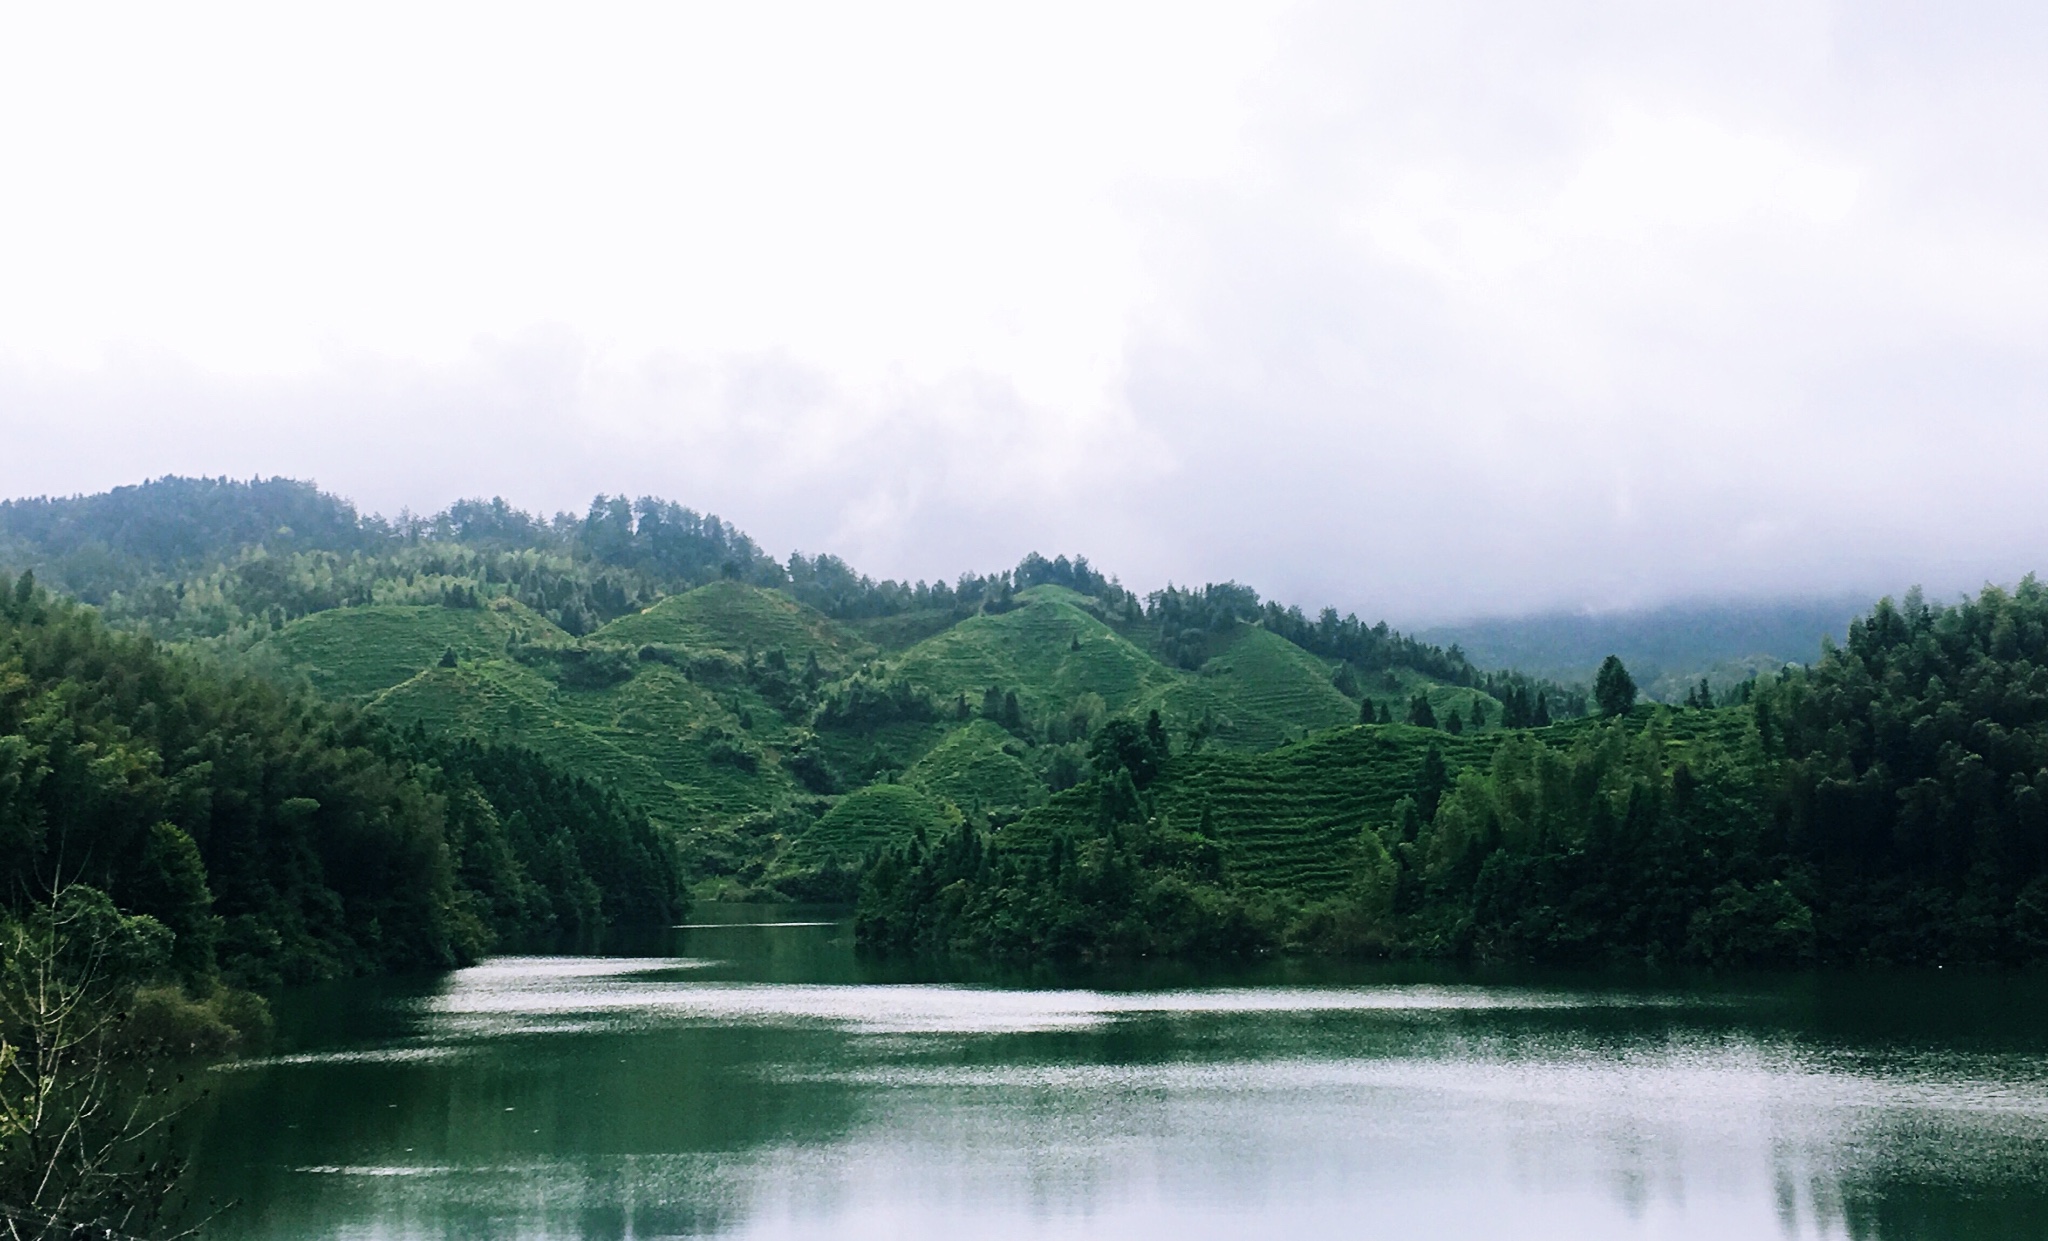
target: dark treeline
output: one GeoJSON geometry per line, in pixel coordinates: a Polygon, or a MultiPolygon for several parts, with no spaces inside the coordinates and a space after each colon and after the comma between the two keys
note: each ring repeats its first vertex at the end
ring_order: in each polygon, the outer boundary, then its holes
{"type": "Polygon", "coordinates": [[[1117,722],[1099,734],[1091,753],[1097,775],[1044,810],[1002,836],[962,829],[943,841],[917,841],[874,862],[863,890],[858,932],[869,945],[1023,958],[1262,952],[1290,946],[1319,951],[1471,956],[1558,962],[1632,960],[1711,963],[2020,962],[2048,957],[2048,593],[2031,577],[2010,594],[1992,588],[1959,607],[1930,607],[1917,596],[1880,605],[1813,666],[1754,681],[1740,706],[1636,707],[1610,674],[1611,715],[1542,732],[1503,732],[1459,768],[1430,744],[1390,815],[1366,824],[1345,859],[1352,877],[1345,891],[1308,901],[1236,879],[1230,834],[1210,818],[1161,812],[1199,759],[1170,755],[1162,730],[1117,722]]]}
{"type": "MultiPolygon", "coordinates": [[[[0,501],[0,569],[33,569],[46,585],[96,605],[111,622],[169,639],[213,638],[278,625],[324,609],[384,603],[476,603],[480,595],[508,595],[578,636],[673,593],[725,577],[784,591],[835,620],[864,620],[922,612],[955,617],[1008,610],[1016,592],[1051,583],[1098,599],[1105,620],[1126,630],[1149,626],[1168,661],[1191,669],[1207,658],[1209,640],[1235,623],[1259,623],[1317,655],[1369,672],[1404,667],[1447,683],[1485,688],[1488,680],[1455,647],[1445,650],[1326,608],[1315,620],[1234,583],[1156,592],[1142,600],[1081,557],[1027,555],[1014,569],[938,582],[875,580],[828,553],[778,561],[728,522],[657,498],[597,495],[585,513],[541,518],[496,499],[459,501],[437,515],[363,516],[346,501],[293,479],[164,478],[95,495],[0,501]]],[[[1562,717],[1584,709],[1565,689],[1529,682],[1525,689],[1549,694],[1549,712],[1562,717]]]]}
{"type": "Polygon", "coordinates": [[[673,865],[644,819],[585,783],[547,770],[528,754],[491,747],[432,748],[394,736],[355,712],[294,694],[256,677],[227,677],[196,657],[168,653],[148,637],[111,631],[92,611],[52,597],[26,575],[0,588],[0,900],[15,908],[60,884],[82,883],[105,892],[124,910],[153,917],[175,936],[174,960],[182,978],[255,985],[467,962],[503,937],[596,926],[607,920],[667,918],[679,900],[673,865]]]}
{"type": "Polygon", "coordinates": [[[1238,623],[1257,623],[1308,651],[1370,672],[1403,666],[1450,684],[1476,686],[1482,677],[1455,647],[1447,650],[1418,642],[1390,629],[1384,621],[1370,626],[1354,615],[1340,616],[1334,608],[1325,608],[1313,621],[1299,608],[1262,600],[1254,589],[1233,582],[1190,589],[1170,586],[1147,597],[1145,614],[1160,627],[1162,644],[1181,667],[1196,668],[1208,658],[1212,636],[1226,634],[1238,623]]]}

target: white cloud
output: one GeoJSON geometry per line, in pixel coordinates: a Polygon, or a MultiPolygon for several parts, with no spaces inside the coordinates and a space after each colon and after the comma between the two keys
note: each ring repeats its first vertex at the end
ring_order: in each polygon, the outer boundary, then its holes
{"type": "Polygon", "coordinates": [[[1237,576],[1284,596],[1412,617],[1701,593],[1951,586],[2037,567],[2048,500],[2033,482],[2048,393],[2048,48],[2030,8],[1756,5],[840,6],[12,7],[0,43],[0,492],[94,489],[162,471],[307,474],[382,510],[495,491],[533,507],[579,506],[596,489],[660,493],[723,513],[774,546],[838,550],[874,572],[931,576],[1002,563],[1031,548],[1080,550],[1138,583],[1237,576]]]}

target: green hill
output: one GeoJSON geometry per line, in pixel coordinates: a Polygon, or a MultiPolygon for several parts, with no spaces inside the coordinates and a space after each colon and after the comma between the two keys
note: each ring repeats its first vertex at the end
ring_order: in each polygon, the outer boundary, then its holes
{"type": "Polygon", "coordinates": [[[383,691],[438,663],[450,649],[463,659],[486,659],[504,655],[512,643],[567,644],[573,639],[535,612],[511,600],[501,599],[484,608],[454,608],[439,606],[377,606],[341,608],[320,612],[292,622],[257,646],[256,651],[305,674],[322,694],[334,697],[357,697],[383,691]]]}
{"type": "Polygon", "coordinates": [[[454,668],[432,667],[371,700],[370,711],[403,726],[418,724],[434,735],[518,742],[575,771],[633,798],[661,820],[677,825],[688,820],[687,804],[677,790],[671,789],[654,764],[623,749],[554,709],[551,685],[520,665],[502,661],[454,668]]]}
{"type": "Polygon", "coordinates": [[[965,809],[1031,805],[1046,798],[1046,786],[1022,757],[1025,745],[1003,729],[982,719],[948,733],[904,774],[903,781],[965,809]]]}
{"type": "Polygon", "coordinates": [[[1016,692],[1027,716],[1040,717],[1065,710],[1083,694],[1098,694],[1113,713],[1154,705],[1184,678],[1120,635],[1083,606],[1084,596],[1048,585],[1017,594],[1017,606],[1006,612],[973,616],[909,648],[891,664],[897,674],[948,699],[963,694],[976,703],[988,687],[1016,692]]]}
{"type": "Polygon", "coordinates": [[[1374,703],[1375,710],[1384,705],[1395,722],[1405,722],[1413,698],[1419,694],[1427,698],[1438,722],[1447,722],[1454,710],[1463,721],[1471,721],[1475,702],[1481,706],[1487,727],[1498,727],[1503,719],[1503,706],[1498,700],[1476,688],[1445,684],[1408,669],[1392,669],[1367,679],[1362,695],[1374,703]]]}
{"type": "Polygon", "coordinates": [[[426,670],[370,701],[370,711],[401,725],[420,724],[432,733],[519,744],[631,797],[656,818],[674,827],[697,831],[776,804],[788,794],[791,783],[772,758],[712,695],[665,667],[650,667],[625,684],[593,690],[565,690],[530,668],[511,661],[497,660],[426,670]]]}
{"type": "MultiPolygon", "coordinates": [[[[1238,625],[1222,650],[1193,674],[1169,667],[1099,618],[1085,597],[1059,587],[1043,586],[1019,594],[1012,611],[974,616],[909,648],[891,664],[894,673],[947,699],[962,695],[975,704],[989,687],[1015,692],[1026,718],[1042,720],[1065,712],[1086,695],[1098,696],[1109,714],[1139,715],[1157,708],[1173,731],[1184,733],[1207,721],[1217,745],[1257,751],[1317,731],[1358,721],[1359,704],[1333,687],[1331,665],[1257,625],[1238,625]]],[[[1472,699],[1485,699],[1496,722],[1500,708],[1477,690],[1442,685],[1403,668],[1393,689],[1377,691],[1389,700],[1400,697],[1396,718],[1405,716],[1408,696],[1425,689],[1445,713],[1455,705],[1468,717],[1472,699]]]]}
{"type": "MultiPolygon", "coordinates": [[[[1536,695],[1547,692],[1551,718],[1581,709],[1565,688],[1477,670],[1461,656],[1353,617],[1283,606],[1236,582],[1136,594],[1080,557],[1027,555],[1012,568],[929,582],[874,581],[830,554],[777,561],[723,520],[651,497],[597,496],[585,513],[544,519],[497,500],[464,500],[431,517],[370,518],[306,483],[164,479],[102,496],[0,503],[0,564],[25,568],[92,601],[108,624],[212,655],[365,707],[370,717],[443,738],[506,742],[601,783],[665,826],[693,882],[708,892],[771,894],[774,882],[805,880],[797,849],[819,807],[871,784],[897,784],[983,825],[1006,823],[1090,775],[1090,739],[1106,722],[1158,712],[1180,753],[1255,754],[1353,724],[1364,701],[1405,720],[1411,696],[1426,693],[1441,719],[1499,693],[1518,724],[1536,721],[1536,695]]],[[[1306,863],[1273,863],[1276,882],[1308,882],[1306,863]]],[[[1232,864],[1258,870],[1259,847],[1247,838],[1232,864]]],[[[1508,721],[1489,698],[1486,732],[1508,721]]]]}
{"type": "MultiPolygon", "coordinates": [[[[1289,812],[1255,822],[1245,810],[1268,786],[1242,756],[1355,721],[1358,705],[1332,685],[1332,665],[1255,624],[1239,624],[1197,673],[1169,667],[1106,621],[1099,601],[1051,584],[1018,593],[1007,610],[970,616],[912,644],[891,660],[837,682],[829,679],[874,648],[852,632],[776,592],[728,580],[689,590],[577,640],[522,605],[500,598],[481,608],[394,605],[326,610],[287,625],[260,644],[262,655],[304,672],[324,694],[364,699],[373,715],[438,735],[517,744],[621,793],[675,833],[741,865],[750,855],[779,875],[835,856],[848,863],[904,824],[1044,803],[1053,769],[1084,775],[1075,712],[1139,717],[1157,708],[1178,737],[1206,728],[1212,752],[1190,768],[1226,838],[1229,863],[1247,884],[1311,891],[1340,881],[1343,865],[1334,842],[1356,830],[1357,815],[1383,812],[1393,794],[1362,803],[1347,784],[1294,790],[1289,812]],[[801,794],[855,789],[812,831],[749,833],[749,816],[778,813],[801,794]],[[1007,728],[981,716],[987,688],[1016,694],[1022,718],[1007,728]],[[807,746],[832,777],[797,776],[789,757],[807,746]],[[889,793],[861,790],[877,778],[901,782],[889,793]],[[812,654],[826,674],[822,684],[802,670],[812,654]],[[825,722],[819,703],[851,703],[825,722]]],[[[1368,686],[1405,712],[1408,695],[1426,691],[1441,712],[1468,709],[1478,690],[1437,685],[1406,669],[1368,686]]],[[[1175,815],[1200,815],[1193,802],[1172,803],[1175,815]]],[[[1280,763],[1310,762],[1295,745],[1280,763]]]]}
{"type": "Polygon", "coordinates": [[[1294,735],[1354,723],[1358,720],[1359,705],[1332,687],[1330,665],[1263,628],[1241,625],[1221,653],[1211,656],[1198,672],[1202,685],[1224,704],[1233,725],[1222,740],[1241,748],[1264,749],[1294,735]]]}
{"type": "Polygon", "coordinates": [[[899,784],[876,784],[847,795],[794,842],[791,853],[796,860],[816,864],[835,858],[843,864],[855,863],[877,846],[901,844],[921,828],[929,839],[936,840],[960,821],[957,812],[914,788],[899,784]]]}
{"type": "Polygon", "coordinates": [[[611,621],[590,636],[594,642],[627,645],[660,644],[699,650],[717,650],[740,654],[780,648],[797,665],[814,653],[822,666],[838,667],[862,646],[823,615],[779,593],[734,581],[719,581],[667,598],[643,611],[611,621]]]}

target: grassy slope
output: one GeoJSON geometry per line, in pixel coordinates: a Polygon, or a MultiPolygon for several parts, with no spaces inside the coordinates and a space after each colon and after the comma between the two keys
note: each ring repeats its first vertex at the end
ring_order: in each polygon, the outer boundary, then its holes
{"type": "Polygon", "coordinates": [[[433,667],[372,700],[371,710],[402,725],[419,722],[431,731],[517,741],[577,772],[603,781],[641,803],[654,816],[676,827],[695,828],[773,806],[790,792],[789,780],[772,758],[711,695],[663,666],[644,669],[631,682],[601,690],[564,691],[526,666],[495,659],[449,669],[433,667]]]}
{"type": "Polygon", "coordinates": [[[331,697],[358,697],[388,689],[435,665],[450,648],[465,660],[502,656],[513,641],[569,644],[571,637],[532,610],[505,599],[483,609],[458,609],[435,606],[380,606],[337,609],[313,614],[291,623],[259,645],[258,651],[306,673],[317,690],[331,697]]]}
{"type": "Polygon", "coordinates": [[[840,667],[864,645],[825,616],[777,592],[732,581],[720,581],[671,597],[637,614],[617,619],[590,635],[593,642],[624,645],[665,644],[696,649],[741,653],[781,648],[798,665],[814,652],[822,666],[840,667]]]}
{"type": "Polygon", "coordinates": [[[1239,748],[1262,749],[1280,743],[1291,732],[1293,736],[1357,722],[1359,706],[1331,685],[1331,668],[1311,653],[1262,628],[1241,625],[1228,646],[1203,664],[1198,676],[1205,687],[1230,706],[1234,728],[1223,738],[1239,748]]]}
{"type": "Polygon", "coordinates": [[[847,795],[794,842],[789,853],[800,862],[815,864],[833,858],[848,864],[858,861],[877,845],[891,845],[907,839],[920,827],[931,840],[959,821],[956,811],[909,785],[877,783],[847,795]]]}
{"type": "MultiPolygon", "coordinates": [[[[1490,751],[1492,732],[1459,738],[1404,727],[1352,729],[1358,706],[1331,686],[1329,665],[1263,629],[1248,625],[1196,675],[1168,667],[1095,616],[1090,600],[1056,586],[1025,591],[1012,612],[972,617],[916,643],[890,661],[896,674],[947,698],[964,693],[976,707],[988,685],[1016,691],[1027,714],[1040,719],[1066,710],[1085,693],[1099,695],[1112,713],[1159,709],[1178,735],[1205,716],[1225,725],[1208,752],[1178,759],[1159,805],[1192,828],[1207,804],[1233,872],[1249,884],[1314,893],[1342,879],[1346,851],[1362,823],[1381,820],[1407,788],[1430,740],[1458,764],[1490,751]],[[1308,732],[1316,737],[1266,754],[1221,752],[1265,749],[1308,732]]],[[[385,606],[323,613],[288,626],[267,644],[331,693],[374,697],[371,709],[402,724],[419,722],[436,731],[516,740],[641,802],[656,818],[692,833],[725,831],[748,813],[783,805],[798,791],[777,758],[804,724],[783,718],[744,683],[700,685],[666,663],[636,662],[629,680],[603,688],[570,688],[504,655],[512,641],[571,643],[569,636],[517,605],[481,610],[385,606]],[[463,659],[454,670],[436,666],[450,647],[463,659]]],[[[946,719],[819,737],[834,763],[850,774],[879,752],[903,781],[853,793],[789,848],[791,861],[857,857],[873,844],[966,809],[1042,804],[1047,795],[1019,741],[988,721],[946,719]]],[[[699,650],[817,652],[822,665],[842,668],[872,648],[864,638],[773,592],[724,581],[676,597],[592,634],[591,645],[665,644],[699,650]]],[[[1402,714],[1413,691],[1428,691],[1441,716],[1454,706],[1467,713],[1474,693],[1399,672],[1397,688],[1375,681],[1366,688],[1402,714]]]]}
{"type": "Polygon", "coordinates": [[[600,781],[639,801],[651,814],[678,826],[689,818],[687,802],[649,761],[626,751],[559,712],[554,705],[552,684],[523,666],[506,661],[488,661],[450,669],[433,667],[377,697],[370,704],[371,711],[404,727],[418,722],[430,732],[517,741],[581,774],[600,781]]]}
{"type": "Polygon", "coordinates": [[[961,618],[950,610],[934,609],[891,616],[838,622],[841,629],[872,645],[883,653],[896,653],[949,628],[961,618]]]}
{"type": "Polygon", "coordinates": [[[1041,717],[1063,711],[1084,694],[1099,694],[1111,714],[1160,710],[1169,727],[1183,732],[1207,715],[1225,727],[1217,741],[1234,748],[1259,749],[1305,733],[1357,720],[1358,706],[1330,686],[1330,671],[1320,660],[1281,638],[1254,626],[1242,629],[1226,653],[1194,675],[1168,667],[1093,615],[1083,597],[1059,587],[1043,586],[1019,594],[1020,607],[1003,614],[974,616],[912,647],[893,663],[899,674],[947,699],[962,693],[975,705],[989,686],[1016,691],[1026,716],[1041,717]]]}
{"type": "Polygon", "coordinates": [[[1387,705],[1395,722],[1405,722],[1411,699],[1418,693],[1426,694],[1439,722],[1447,721],[1452,710],[1456,710],[1461,718],[1469,721],[1475,700],[1483,705],[1487,728],[1499,728],[1504,708],[1498,700],[1476,689],[1439,683],[1404,667],[1364,677],[1364,694],[1374,702],[1375,710],[1382,704],[1387,705]],[[1396,683],[1391,686],[1385,683],[1390,679],[1396,683]]]}
{"type": "Polygon", "coordinates": [[[964,693],[977,706],[984,690],[992,686],[1017,692],[1025,713],[1037,716],[1065,710],[1085,692],[1099,694],[1113,713],[1156,704],[1181,678],[1084,609],[1079,595],[1057,587],[1041,587],[1019,594],[1020,606],[1006,613],[974,616],[911,647],[892,663],[897,673],[945,698],[964,693]]]}
{"type": "Polygon", "coordinates": [[[1003,806],[1028,806],[1044,800],[1047,789],[1021,757],[1022,744],[999,726],[984,720],[976,720],[947,734],[904,774],[903,781],[967,810],[1003,806]]]}

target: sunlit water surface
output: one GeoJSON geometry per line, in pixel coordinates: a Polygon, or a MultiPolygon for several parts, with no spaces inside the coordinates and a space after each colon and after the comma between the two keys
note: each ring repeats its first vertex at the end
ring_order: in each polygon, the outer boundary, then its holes
{"type": "Polygon", "coordinates": [[[846,927],[773,910],[725,909],[724,918],[782,925],[690,927],[634,956],[505,957],[437,979],[318,989],[285,998],[280,1054],[218,1070],[193,1172],[200,1194],[239,1201],[208,1232],[234,1238],[1105,1237],[2048,1237],[2048,988],[2026,976],[1897,975],[1672,982],[1590,976],[1544,980],[1388,971],[1156,976],[1075,985],[901,982],[854,959],[846,927]]]}

